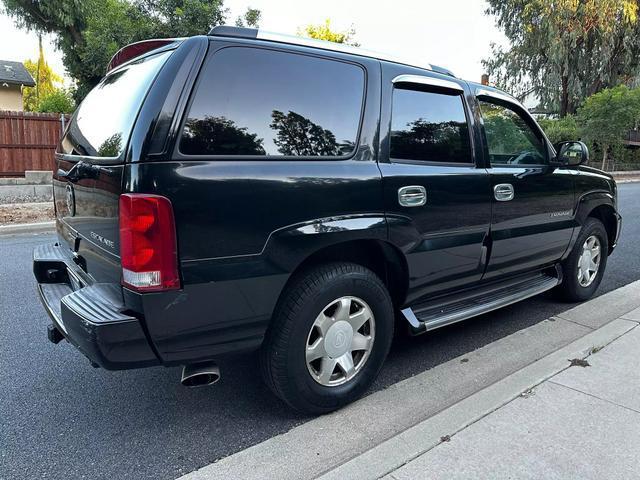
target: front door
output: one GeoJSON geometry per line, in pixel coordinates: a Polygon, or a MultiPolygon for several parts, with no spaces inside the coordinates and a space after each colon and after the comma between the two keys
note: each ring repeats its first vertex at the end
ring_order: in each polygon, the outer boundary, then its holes
{"type": "Polygon", "coordinates": [[[574,229],[574,177],[569,169],[549,167],[549,158],[552,153],[546,140],[540,129],[523,107],[506,99],[492,96],[490,91],[485,91],[478,98],[483,124],[485,147],[491,180],[493,203],[490,256],[485,279],[534,269],[556,262],[565,251],[574,229]]]}
{"type": "Polygon", "coordinates": [[[390,241],[403,250],[407,260],[410,280],[407,302],[412,303],[426,295],[474,283],[480,279],[485,268],[486,249],[491,213],[491,192],[487,170],[476,166],[475,161],[472,117],[467,113],[464,82],[398,66],[386,64],[383,69],[383,105],[380,165],[383,178],[385,208],[388,221],[390,241]]]}

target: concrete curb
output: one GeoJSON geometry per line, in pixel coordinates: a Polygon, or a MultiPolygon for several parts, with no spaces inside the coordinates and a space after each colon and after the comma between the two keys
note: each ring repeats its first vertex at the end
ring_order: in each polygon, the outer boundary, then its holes
{"type": "Polygon", "coordinates": [[[640,182],[640,171],[637,170],[633,171],[628,171],[610,172],[616,182],[620,184],[625,183],[633,183],[640,182]]]}
{"type": "Polygon", "coordinates": [[[361,455],[319,477],[322,480],[339,480],[347,478],[351,480],[381,478],[440,444],[445,436],[450,437],[498,409],[532,388],[570,367],[568,360],[587,357],[595,350],[604,347],[638,326],[638,322],[619,318],[590,333],[576,341],[521,370],[461,401],[438,414],[394,437],[361,455]]]}
{"type": "Polygon", "coordinates": [[[238,478],[250,479],[311,478],[378,478],[438,444],[443,436],[452,435],[568,366],[568,359],[588,356],[593,348],[604,346],[640,323],[640,280],[584,303],[563,313],[508,336],[376,392],[333,414],[318,417],[289,431],[203,467],[180,478],[184,480],[204,480],[238,478]],[[500,369],[509,372],[502,375],[487,374],[492,367],[482,364],[493,361],[500,364],[515,360],[509,349],[526,349],[541,343],[558,346],[542,349],[534,346],[530,353],[541,352],[514,369],[500,369]],[[446,403],[447,398],[455,398],[453,402],[446,403]],[[460,391],[470,393],[459,396],[460,391]]]}
{"type": "Polygon", "coordinates": [[[55,229],[55,221],[51,221],[47,222],[43,222],[24,224],[8,225],[4,225],[0,226],[0,236],[7,235],[23,234],[34,233],[44,233],[53,232],[55,229]]]}

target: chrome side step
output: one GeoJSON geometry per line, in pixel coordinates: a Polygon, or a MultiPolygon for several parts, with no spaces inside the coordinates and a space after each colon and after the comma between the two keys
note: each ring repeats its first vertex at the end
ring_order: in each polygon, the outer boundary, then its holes
{"type": "Polygon", "coordinates": [[[552,289],[560,283],[560,277],[541,273],[531,276],[498,284],[480,287],[469,292],[454,295],[408,308],[403,309],[402,313],[409,323],[413,334],[420,334],[504,307],[552,289]]]}

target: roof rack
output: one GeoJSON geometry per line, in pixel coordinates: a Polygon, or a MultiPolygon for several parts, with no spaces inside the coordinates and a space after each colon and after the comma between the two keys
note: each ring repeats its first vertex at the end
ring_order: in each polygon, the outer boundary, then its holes
{"type": "Polygon", "coordinates": [[[230,26],[223,25],[214,27],[208,32],[210,36],[230,37],[262,40],[304,46],[362,56],[397,63],[429,70],[454,77],[456,76],[449,70],[445,68],[436,66],[431,64],[372,51],[348,45],[332,42],[301,37],[265,31],[260,29],[230,26]]]}

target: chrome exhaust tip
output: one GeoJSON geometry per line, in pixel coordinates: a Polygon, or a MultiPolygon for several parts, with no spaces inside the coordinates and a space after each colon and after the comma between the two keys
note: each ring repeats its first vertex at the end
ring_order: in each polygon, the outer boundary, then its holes
{"type": "Polygon", "coordinates": [[[184,366],[182,372],[181,383],[183,386],[192,388],[204,386],[212,385],[219,381],[220,377],[220,371],[218,365],[214,362],[203,362],[184,366]]]}

